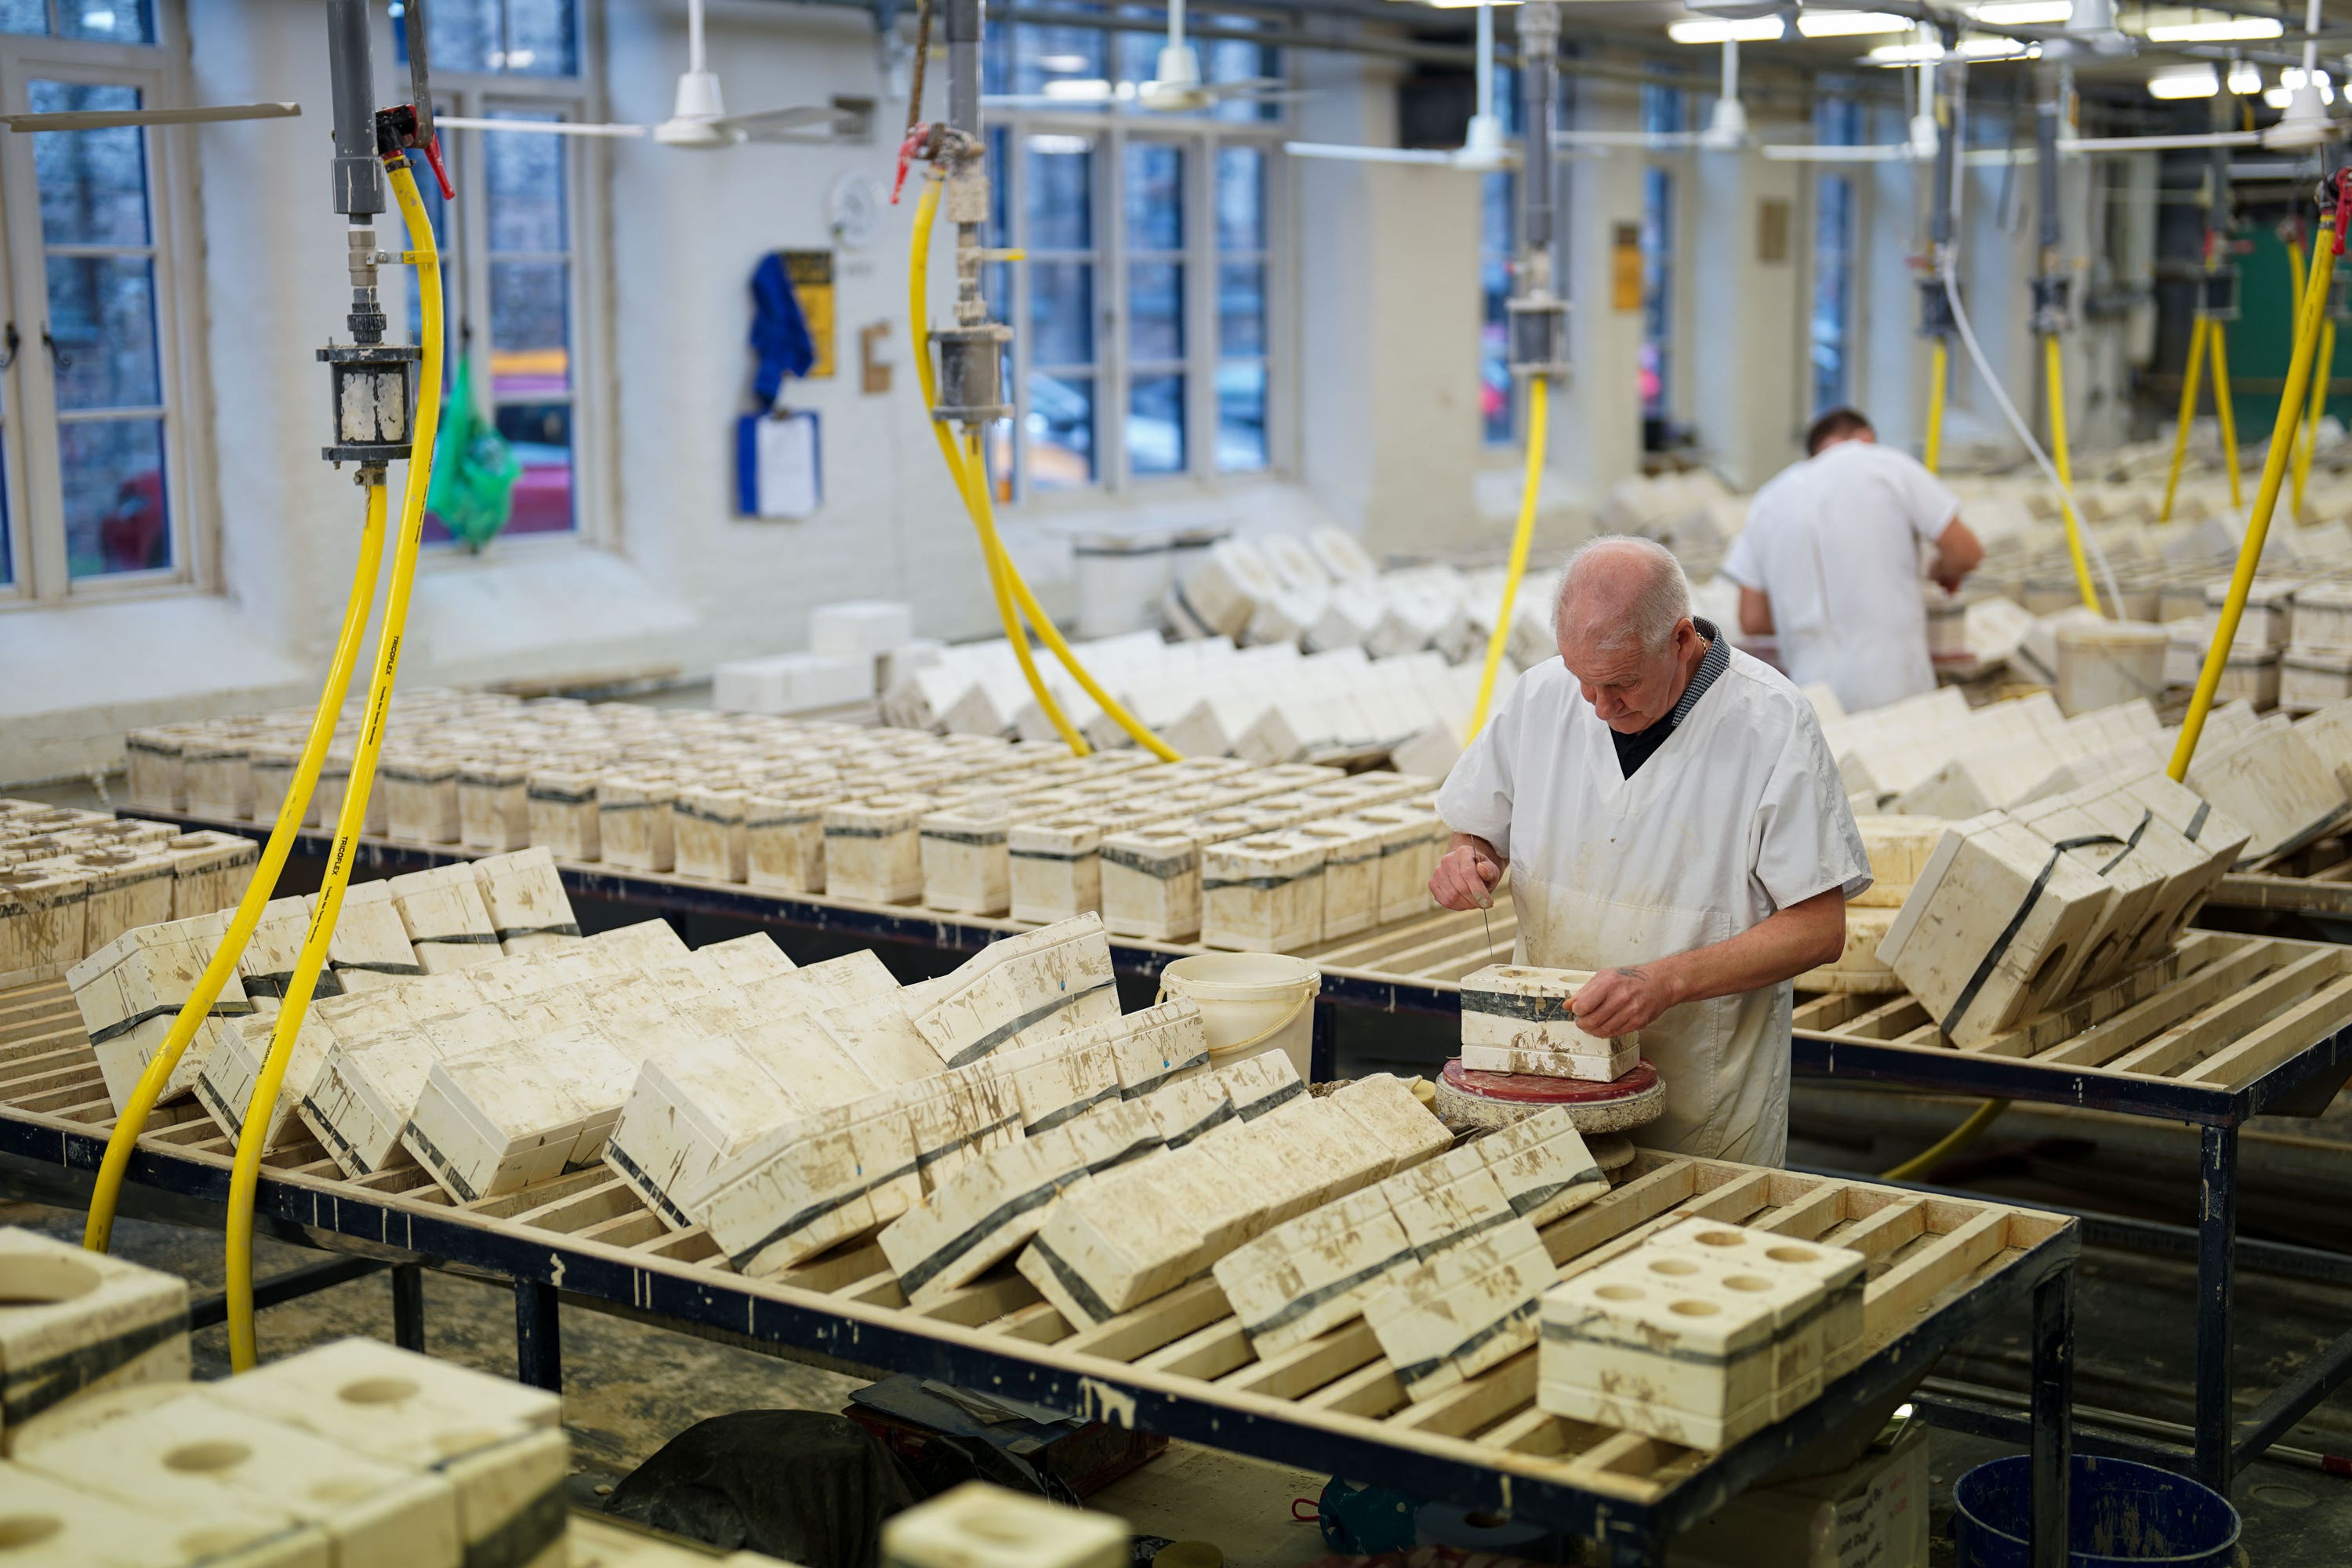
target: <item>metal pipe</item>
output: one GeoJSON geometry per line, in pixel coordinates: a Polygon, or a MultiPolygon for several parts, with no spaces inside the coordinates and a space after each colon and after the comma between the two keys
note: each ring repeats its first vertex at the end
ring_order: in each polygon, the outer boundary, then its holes
{"type": "Polygon", "coordinates": [[[427,0],[405,0],[403,16],[409,60],[412,103],[417,118],[416,136],[420,146],[431,142],[436,132],[429,69],[429,26],[427,18],[427,0]]]}
{"type": "Polygon", "coordinates": [[[1557,100],[1556,59],[1559,9],[1554,0],[1531,0],[1523,8],[1518,23],[1522,45],[1522,137],[1523,177],[1521,245],[1527,252],[1549,257],[1553,242],[1554,181],[1551,164],[1557,100]]]}
{"type": "Polygon", "coordinates": [[[384,211],[383,177],[376,149],[369,10],[367,0],[327,0],[327,25],[332,119],[334,207],[337,212],[362,221],[384,211]]]}
{"type": "Polygon", "coordinates": [[[1475,48],[1475,113],[1483,119],[1493,115],[1493,79],[1494,37],[1493,9],[1490,0],[1481,0],[1476,8],[1475,48]]]}
{"type": "Polygon", "coordinates": [[[948,125],[975,138],[981,134],[982,0],[947,0],[945,19],[948,51],[948,125]]]}
{"type": "Polygon", "coordinates": [[[2037,190],[2039,204],[2040,268],[2045,279],[2056,274],[2061,239],[2058,147],[2063,108],[2064,89],[2061,76],[2053,71],[2036,111],[2037,190]]]}

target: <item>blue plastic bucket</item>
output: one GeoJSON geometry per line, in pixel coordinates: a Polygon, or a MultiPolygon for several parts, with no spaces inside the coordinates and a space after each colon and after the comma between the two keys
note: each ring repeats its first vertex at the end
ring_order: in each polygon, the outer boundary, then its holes
{"type": "MultiPolygon", "coordinates": [[[[2072,1460],[2070,1563],[2075,1568],[2141,1568],[2153,1563],[2183,1568],[2227,1568],[2234,1562],[2241,1519],[2226,1499],[2205,1486],[2168,1470],[2120,1459],[2077,1456],[2072,1460]]],[[[1991,1461],[1969,1470],[1955,1484],[1951,1528],[1961,1568],[2028,1568],[2032,1496],[2029,1457],[2020,1456],[1991,1461]]]]}

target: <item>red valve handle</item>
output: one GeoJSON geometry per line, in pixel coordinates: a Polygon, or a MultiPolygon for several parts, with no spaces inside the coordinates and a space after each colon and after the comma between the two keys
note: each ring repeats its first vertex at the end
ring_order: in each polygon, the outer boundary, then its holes
{"type": "Polygon", "coordinates": [[[455,191],[442,157],[436,133],[423,145],[425,157],[434,173],[445,201],[454,201],[455,191]]]}
{"type": "Polygon", "coordinates": [[[892,205],[898,205],[912,161],[918,150],[929,135],[932,128],[929,122],[919,122],[909,127],[897,154],[895,177],[890,198],[892,205]]]}

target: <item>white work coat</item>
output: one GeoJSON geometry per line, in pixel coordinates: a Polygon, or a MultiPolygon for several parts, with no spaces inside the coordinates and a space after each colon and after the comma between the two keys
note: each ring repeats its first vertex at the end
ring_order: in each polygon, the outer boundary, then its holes
{"type": "Polygon", "coordinates": [[[1935,679],[1927,647],[1920,554],[1959,513],[1958,497],[1909,455],[1870,442],[1847,439],[1775,475],[1754,497],[1746,526],[1724,558],[1724,574],[1769,596],[1781,665],[1795,684],[1827,683],[1847,712],[1860,711],[1933,690],[1935,679]]]}
{"type": "MultiPolygon", "coordinates": [[[[1631,779],[1623,776],[1611,734],[1557,658],[1528,670],[1451,772],[1438,796],[1438,811],[1450,828],[1488,839],[1508,859],[1519,931],[1517,963],[1591,971],[1641,963],[1730,939],[1781,909],[1835,888],[1851,899],[1870,886],[1870,868],[1838,773],[1811,706],[1785,677],[1735,649],[1727,668],[1631,779]]],[[[1633,1134],[1637,1142],[1702,1156],[1777,1166],[1785,1158],[1792,986],[1785,982],[1758,991],[1675,1006],[1640,1033],[1640,1049],[1664,1078],[1665,1106],[1661,1121],[1633,1134]]]]}

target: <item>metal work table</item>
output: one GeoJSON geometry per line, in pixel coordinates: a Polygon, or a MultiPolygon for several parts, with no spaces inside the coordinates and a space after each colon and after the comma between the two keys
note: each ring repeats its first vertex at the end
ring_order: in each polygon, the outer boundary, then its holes
{"type": "MultiPolygon", "coordinates": [[[[875,1243],[851,1244],[769,1279],[736,1274],[700,1228],[675,1232],[601,1165],[514,1193],[457,1206],[415,1166],[346,1181],[314,1143],[282,1148],[265,1163],[257,1212],[327,1245],[392,1263],[403,1341],[422,1336],[415,1265],[457,1267],[514,1282],[520,1374],[542,1387],[561,1385],[559,1297],[857,1370],[891,1369],[1005,1392],[1053,1406],[1211,1446],[1394,1486],[1468,1508],[1509,1511],[1600,1541],[1611,1563],[1656,1563],[1670,1537],[1813,1447],[1874,1426],[1953,1344],[2030,1306],[2032,1316],[2036,1565],[2064,1563],[2074,1279],[2082,1227],[2068,1217],[1973,1198],[1932,1196],[1855,1182],[1645,1152],[1609,1194],[1542,1230],[1563,1276],[1598,1264],[1677,1216],[1699,1215],[1856,1248],[1871,1258],[1864,1340],[1818,1401],[1717,1454],[1554,1416],[1534,1407],[1537,1352],[1529,1349],[1432,1400],[1411,1402],[1360,1319],[1264,1361],[1255,1356],[1212,1280],[1202,1279],[1093,1328],[1074,1331],[1019,1274],[1003,1266],[928,1308],[908,1308],[875,1243]]],[[[0,994],[0,1152],[73,1173],[96,1169],[113,1112],[66,987],[54,982],[0,994]]],[[[163,1108],[129,1169],[132,1184],[210,1205],[226,1205],[232,1150],[207,1116],[184,1100],[163,1108]]],[[[349,1279],[348,1259],[320,1271],[349,1279]]]]}
{"type": "MultiPolygon", "coordinates": [[[[2168,959],[1972,1049],[1954,1048],[1914,998],[1832,994],[1801,1000],[1795,1013],[1794,1068],[1799,1075],[1989,1098],[2027,1100],[2191,1123],[2200,1128],[2196,1401],[2198,1435],[2192,1473],[2219,1490],[2352,1374],[2352,1332],[2340,1337],[2263,1402],[2242,1429],[2233,1421],[2232,1300],[2237,1255],[2238,1130],[2254,1115],[2316,1116],[2352,1075],[2352,949],[2193,931],[2168,959]]],[[[1935,1413],[1970,1428],[2014,1436],[2020,1422],[1956,1406],[1935,1413]]],[[[2137,1456],[2161,1463],[2179,1459],[2177,1449],[2149,1445],[2137,1456]]]]}

